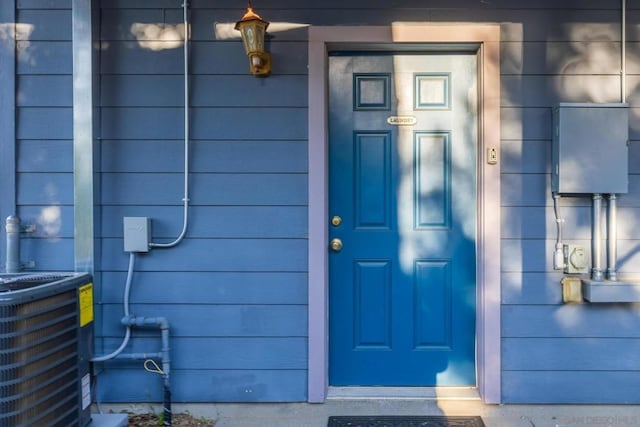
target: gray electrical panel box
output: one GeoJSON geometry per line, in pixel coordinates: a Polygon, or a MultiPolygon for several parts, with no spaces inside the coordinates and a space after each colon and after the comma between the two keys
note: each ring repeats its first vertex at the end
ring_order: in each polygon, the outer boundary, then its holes
{"type": "Polygon", "coordinates": [[[561,194],[597,194],[628,193],[628,105],[620,103],[599,104],[591,103],[560,103],[553,111],[552,168],[552,191],[561,194]]]}

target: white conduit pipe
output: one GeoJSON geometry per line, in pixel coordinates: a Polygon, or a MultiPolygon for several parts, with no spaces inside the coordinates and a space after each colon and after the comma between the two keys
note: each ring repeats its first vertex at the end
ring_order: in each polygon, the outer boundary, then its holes
{"type": "MultiPolygon", "coordinates": [[[[130,317],[129,308],[130,292],[135,260],[135,252],[130,252],[129,264],[123,298],[124,315],[125,319],[130,317]]],[[[101,356],[95,357],[90,361],[94,362],[103,362],[117,357],[125,348],[130,340],[131,332],[131,328],[128,324],[126,327],[125,335],[121,344],[116,350],[109,354],[101,356]]]]}
{"type": "Polygon", "coordinates": [[[189,119],[189,32],[188,9],[188,0],[184,0],[182,5],[183,9],[184,38],[183,49],[184,65],[183,63],[184,83],[184,186],[183,209],[183,223],[182,230],[178,237],[173,242],[167,243],[149,243],[150,248],[170,248],[175,246],[181,242],[186,235],[188,224],[189,198],[189,126],[190,128],[189,119]]]}

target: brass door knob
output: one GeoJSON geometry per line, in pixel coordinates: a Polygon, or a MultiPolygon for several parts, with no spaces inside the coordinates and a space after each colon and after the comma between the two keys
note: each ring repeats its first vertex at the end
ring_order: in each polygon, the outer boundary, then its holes
{"type": "Polygon", "coordinates": [[[343,244],[340,238],[335,238],[331,240],[330,245],[332,251],[337,252],[341,251],[342,247],[343,249],[343,244]]]}

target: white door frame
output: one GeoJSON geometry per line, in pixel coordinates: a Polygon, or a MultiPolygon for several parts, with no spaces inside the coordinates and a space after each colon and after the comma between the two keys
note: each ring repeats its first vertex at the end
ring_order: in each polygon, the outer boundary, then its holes
{"type": "Polygon", "coordinates": [[[487,164],[486,154],[489,149],[500,147],[500,25],[455,23],[421,23],[401,22],[390,26],[310,27],[308,49],[309,72],[308,79],[308,169],[309,204],[308,209],[309,235],[308,239],[309,275],[308,304],[308,402],[325,402],[328,386],[328,207],[327,110],[327,54],[330,49],[343,48],[361,49],[368,48],[401,48],[403,43],[424,44],[421,48],[429,50],[428,43],[437,46],[477,45],[479,98],[478,125],[478,193],[476,250],[477,254],[476,356],[477,360],[477,385],[480,396],[485,403],[501,403],[500,276],[500,164],[487,164]]]}

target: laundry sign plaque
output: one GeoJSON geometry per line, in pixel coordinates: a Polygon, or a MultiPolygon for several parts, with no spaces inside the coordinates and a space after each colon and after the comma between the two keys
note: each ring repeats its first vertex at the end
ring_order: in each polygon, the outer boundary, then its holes
{"type": "Polygon", "coordinates": [[[416,117],[412,116],[391,116],[387,118],[387,123],[391,125],[402,126],[409,126],[414,125],[418,122],[417,121],[416,117]]]}

